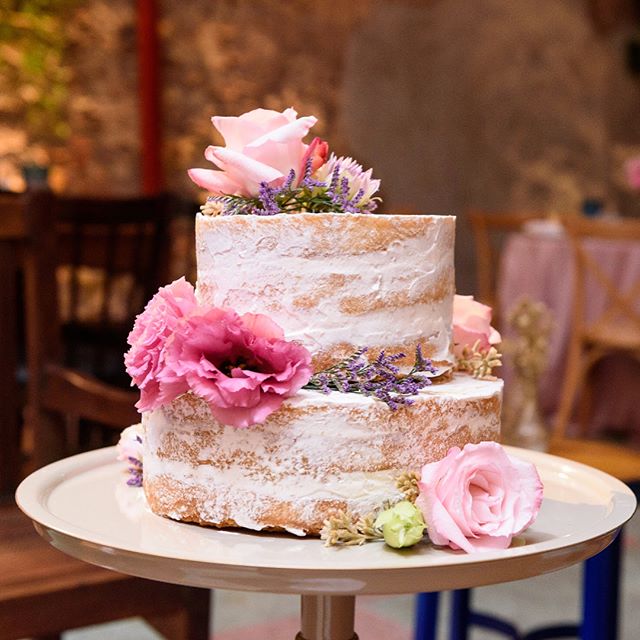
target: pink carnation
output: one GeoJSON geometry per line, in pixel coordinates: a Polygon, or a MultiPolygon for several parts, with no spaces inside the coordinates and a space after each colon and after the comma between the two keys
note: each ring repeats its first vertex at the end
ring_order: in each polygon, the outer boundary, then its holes
{"type": "Polygon", "coordinates": [[[491,325],[492,311],[490,307],[474,300],[472,296],[455,295],[453,306],[453,331],[454,351],[455,357],[460,357],[465,346],[472,347],[477,341],[480,349],[485,351],[492,345],[500,343],[502,337],[491,325]]]}
{"type": "Polygon", "coordinates": [[[422,510],[427,525],[429,537],[433,543],[470,552],[506,548],[510,545],[512,538],[522,532],[534,522],[541,505],[543,494],[543,487],[534,465],[508,455],[502,446],[494,442],[483,442],[479,444],[467,444],[462,450],[457,447],[452,448],[444,459],[424,466],[419,484],[420,492],[415,504],[422,510]]]}
{"type": "Polygon", "coordinates": [[[265,316],[249,314],[241,317],[231,310],[212,308],[194,314],[183,322],[166,348],[166,369],[159,372],[160,385],[166,379],[171,385],[176,377],[183,379],[192,391],[207,400],[212,413],[221,423],[238,427],[245,427],[262,422],[281,406],[284,399],[291,396],[307,383],[311,375],[311,355],[302,345],[284,340],[281,328],[265,316]]]}
{"type": "Polygon", "coordinates": [[[295,109],[289,108],[281,112],[264,109],[256,109],[237,117],[212,117],[213,126],[223,135],[226,147],[210,146],[205,150],[205,158],[216,165],[220,170],[193,168],[187,173],[195,183],[215,195],[231,194],[248,197],[258,197],[261,183],[276,186],[282,186],[292,168],[296,173],[295,187],[301,181],[305,160],[310,156],[314,165],[323,162],[322,155],[326,156],[326,149],[320,141],[309,146],[301,141],[318,120],[314,116],[298,117],[295,109]]]}
{"type": "Polygon", "coordinates": [[[180,322],[197,308],[193,287],[183,277],[169,285],[161,288],[149,302],[142,313],[137,317],[133,328],[128,337],[128,343],[132,346],[125,356],[125,364],[127,372],[131,377],[133,382],[140,390],[141,396],[136,406],[141,411],[149,411],[162,405],[188,390],[186,382],[176,377],[172,378],[166,370],[165,351],[166,344],[173,334],[180,322]],[[162,383],[159,379],[160,371],[165,374],[162,383]]]}

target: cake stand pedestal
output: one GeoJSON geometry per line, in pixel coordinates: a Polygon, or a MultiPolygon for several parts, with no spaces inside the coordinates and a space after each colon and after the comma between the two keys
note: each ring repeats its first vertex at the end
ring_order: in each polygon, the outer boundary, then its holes
{"type": "Polygon", "coordinates": [[[507,582],[561,569],[595,555],[611,543],[619,529],[634,513],[636,500],[628,486],[595,469],[547,454],[508,447],[508,453],[536,464],[546,489],[538,520],[509,549],[469,555],[421,544],[405,550],[394,550],[378,542],[356,547],[327,548],[317,539],[233,530],[218,530],[166,520],[149,511],[142,489],[126,486],[123,463],[117,462],[114,448],[101,449],[58,461],[31,474],[19,487],[15,498],[23,511],[32,519],[38,532],[57,549],[87,562],[139,577],[198,587],[297,594],[302,597],[300,640],[356,640],[354,625],[355,600],[358,595],[433,592],[507,582]]]}

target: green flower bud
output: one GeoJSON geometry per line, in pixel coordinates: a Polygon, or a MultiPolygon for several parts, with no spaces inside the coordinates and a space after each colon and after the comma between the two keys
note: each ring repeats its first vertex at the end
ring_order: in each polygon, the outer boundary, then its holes
{"type": "Polygon", "coordinates": [[[374,524],[375,528],[382,528],[385,543],[394,548],[400,548],[412,546],[420,541],[423,537],[426,526],[423,516],[419,508],[409,501],[404,500],[379,514],[374,524]]]}

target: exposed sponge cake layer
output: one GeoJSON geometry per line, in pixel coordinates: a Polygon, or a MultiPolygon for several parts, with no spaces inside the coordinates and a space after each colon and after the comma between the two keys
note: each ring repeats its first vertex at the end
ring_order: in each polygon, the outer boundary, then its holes
{"type": "Polygon", "coordinates": [[[316,371],[332,364],[353,352],[355,348],[367,346],[375,354],[384,349],[389,353],[406,352],[411,359],[416,345],[421,343],[424,355],[439,364],[451,363],[451,336],[454,277],[453,259],[455,218],[450,216],[300,213],[269,216],[196,216],[197,292],[200,301],[220,307],[229,307],[241,314],[248,312],[265,314],[281,326],[287,339],[299,341],[313,354],[316,371]]]}
{"type": "Polygon", "coordinates": [[[288,401],[264,423],[244,430],[219,424],[211,415],[206,402],[188,393],[167,406],[142,416],[146,434],[144,460],[146,496],[153,511],[170,518],[215,526],[237,526],[255,530],[272,529],[301,534],[318,534],[325,519],[340,509],[362,516],[381,506],[384,501],[400,496],[394,481],[405,470],[419,471],[423,464],[443,458],[450,447],[499,438],[502,381],[478,381],[466,375],[456,375],[452,381],[426,388],[416,398],[414,404],[391,411],[386,404],[361,395],[302,391],[288,401]]]}

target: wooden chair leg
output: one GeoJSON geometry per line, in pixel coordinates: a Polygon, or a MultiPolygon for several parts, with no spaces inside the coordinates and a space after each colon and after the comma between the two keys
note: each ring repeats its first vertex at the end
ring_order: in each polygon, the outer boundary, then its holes
{"type": "Polygon", "coordinates": [[[574,404],[581,383],[584,376],[584,366],[579,352],[570,355],[567,364],[565,378],[558,410],[554,427],[553,436],[560,438],[565,436],[567,426],[571,418],[574,404]]]}
{"type": "Polygon", "coordinates": [[[211,591],[204,589],[189,588],[185,587],[181,595],[186,608],[177,612],[171,612],[166,615],[148,617],[147,622],[157,630],[166,640],[208,640],[210,635],[211,615],[211,591]]]}
{"type": "Polygon", "coordinates": [[[34,434],[29,459],[25,462],[26,472],[30,472],[46,464],[64,457],[68,453],[65,444],[66,426],[61,416],[47,411],[40,411],[29,405],[23,411],[25,429],[34,434]]]}

